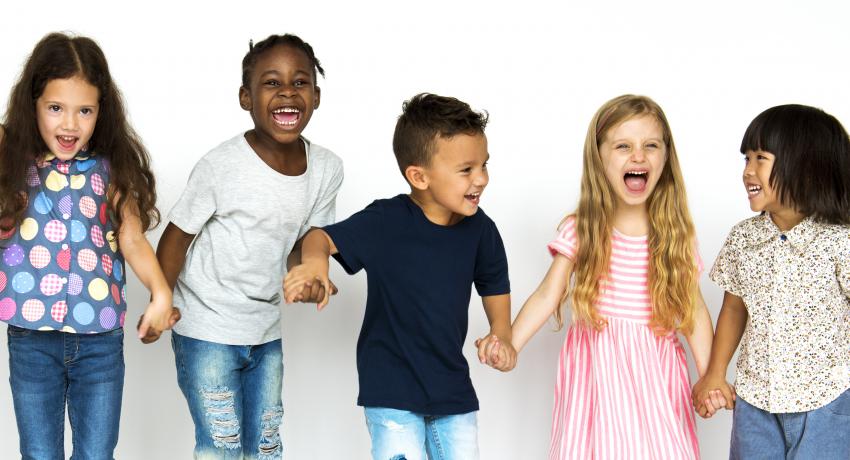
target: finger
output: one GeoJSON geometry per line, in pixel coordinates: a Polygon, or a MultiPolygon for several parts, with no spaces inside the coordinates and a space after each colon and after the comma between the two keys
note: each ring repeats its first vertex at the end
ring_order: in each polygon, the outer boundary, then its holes
{"type": "Polygon", "coordinates": [[[144,315],[143,316],[140,320],[137,328],[138,334],[138,338],[141,339],[145,337],[148,333],[149,328],[149,324],[144,315]]]}
{"type": "Polygon", "coordinates": [[[317,305],[317,309],[320,310],[329,303],[329,296],[330,288],[329,284],[330,282],[328,278],[322,278],[320,279],[318,278],[324,288],[324,295],[321,302],[317,305]]]}
{"type": "Polygon", "coordinates": [[[502,353],[502,348],[500,343],[498,339],[494,338],[493,343],[490,350],[489,358],[492,365],[496,366],[502,363],[502,359],[501,361],[502,353]]]}
{"type": "Polygon", "coordinates": [[[478,349],[478,359],[482,364],[486,363],[486,348],[489,342],[488,337],[484,337],[486,338],[481,338],[476,340],[476,346],[478,349]]]}

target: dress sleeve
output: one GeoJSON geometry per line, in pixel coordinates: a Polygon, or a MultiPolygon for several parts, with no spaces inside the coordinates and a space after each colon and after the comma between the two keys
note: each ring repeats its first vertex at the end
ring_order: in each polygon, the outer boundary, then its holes
{"type": "Polygon", "coordinates": [[[555,239],[549,243],[547,247],[551,255],[562,254],[574,262],[578,247],[575,223],[575,217],[571,216],[564,221],[555,239]]]}

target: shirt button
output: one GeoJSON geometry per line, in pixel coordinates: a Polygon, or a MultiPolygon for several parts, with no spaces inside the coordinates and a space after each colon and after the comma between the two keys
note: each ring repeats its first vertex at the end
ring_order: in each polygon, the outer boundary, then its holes
{"type": "Polygon", "coordinates": [[[781,234],[780,236],[780,240],[784,242],[785,240],[786,242],[787,238],[785,234],[781,234]]]}

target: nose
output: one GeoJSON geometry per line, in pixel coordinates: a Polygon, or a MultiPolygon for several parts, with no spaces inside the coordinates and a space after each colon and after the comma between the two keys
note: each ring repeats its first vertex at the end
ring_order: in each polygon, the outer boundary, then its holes
{"type": "Polygon", "coordinates": [[[65,112],[62,118],[61,128],[67,131],[75,131],[79,126],[79,121],[75,113],[65,112]]]}
{"type": "Polygon", "coordinates": [[[743,176],[746,177],[744,178],[753,176],[755,173],[753,164],[750,162],[745,162],[744,165],[743,176]]]}
{"type": "Polygon", "coordinates": [[[645,150],[641,147],[637,147],[633,150],[632,157],[633,161],[639,163],[643,163],[646,159],[646,154],[645,150]]]}
{"type": "Polygon", "coordinates": [[[297,91],[294,85],[288,84],[282,84],[278,91],[278,96],[283,97],[291,97],[295,95],[297,91]]]}
{"type": "Polygon", "coordinates": [[[473,184],[477,187],[486,187],[489,181],[489,175],[486,169],[474,175],[473,184]]]}

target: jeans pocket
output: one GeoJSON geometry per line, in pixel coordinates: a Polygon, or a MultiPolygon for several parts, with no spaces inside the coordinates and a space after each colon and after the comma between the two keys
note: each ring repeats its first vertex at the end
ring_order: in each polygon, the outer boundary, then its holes
{"type": "Polygon", "coordinates": [[[837,416],[850,417],[850,390],[846,390],[841,394],[833,401],[829,403],[826,407],[828,411],[837,416]]]}
{"type": "Polygon", "coordinates": [[[12,325],[8,325],[7,332],[8,336],[14,338],[23,338],[28,336],[34,331],[27,329],[12,325]]]}

